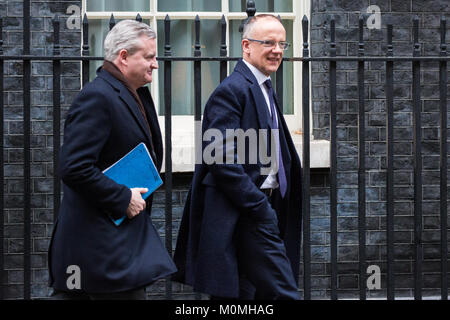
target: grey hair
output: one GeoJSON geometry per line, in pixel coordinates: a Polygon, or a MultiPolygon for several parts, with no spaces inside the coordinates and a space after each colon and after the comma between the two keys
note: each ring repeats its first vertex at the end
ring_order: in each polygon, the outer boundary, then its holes
{"type": "Polygon", "coordinates": [[[151,39],[156,38],[156,34],[147,24],[132,20],[122,20],[115,25],[108,33],[104,41],[104,60],[114,61],[117,57],[120,51],[124,48],[131,55],[140,49],[142,45],[139,37],[145,36],[151,39]]]}
{"type": "Polygon", "coordinates": [[[281,21],[277,16],[270,14],[261,14],[248,18],[244,24],[242,36],[242,39],[246,39],[251,36],[251,34],[253,30],[254,24],[259,20],[266,18],[271,18],[275,19],[281,23],[281,21]]]}

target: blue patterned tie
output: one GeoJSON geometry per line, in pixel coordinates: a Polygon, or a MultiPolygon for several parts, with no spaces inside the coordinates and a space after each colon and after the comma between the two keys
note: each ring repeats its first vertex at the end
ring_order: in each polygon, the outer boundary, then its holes
{"type": "MultiPolygon", "coordinates": [[[[287,188],[287,181],[284,166],[282,159],[280,141],[281,140],[276,141],[278,149],[278,161],[279,165],[278,172],[278,179],[280,188],[280,192],[283,198],[284,198],[287,188]]],[[[268,89],[268,93],[270,104],[270,108],[272,116],[272,129],[279,129],[278,124],[276,120],[276,111],[274,103],[274,93],[271,81],[270,79],[265,81],[265,84],[268,89]]],[[[280,133],[279,139],[281,135],[280,133]]]]}

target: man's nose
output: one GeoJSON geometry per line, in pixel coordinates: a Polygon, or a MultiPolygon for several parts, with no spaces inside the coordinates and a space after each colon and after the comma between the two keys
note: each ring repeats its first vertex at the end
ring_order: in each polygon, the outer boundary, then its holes
{"type": "Polygon", "coordinates": [[[158,63],[156,59],[152,62],[152,68],[154,69],[158,69],[159,65],[158,67],[158,63]]]}

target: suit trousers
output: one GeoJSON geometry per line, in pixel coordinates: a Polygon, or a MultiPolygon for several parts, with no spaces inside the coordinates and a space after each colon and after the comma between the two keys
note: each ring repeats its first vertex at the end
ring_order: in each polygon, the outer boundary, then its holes
{"type": "Polygon", "coordinates": [[[283,209],[281,196],[279,189],[275,189],[269,199],[273,209],[277,212],[277,217],[272,220],[255,222],[254,217],[244,217],[239,220],[237,230],[237,250],[240,286],[240,295],[239,299],[251,300],[256,299],[272,300],[285,299],[300,299],[296,280],[294,278],[290,262],[286,254],[286,250],[278,224],[278,217],[282,216],[283,209]]]}

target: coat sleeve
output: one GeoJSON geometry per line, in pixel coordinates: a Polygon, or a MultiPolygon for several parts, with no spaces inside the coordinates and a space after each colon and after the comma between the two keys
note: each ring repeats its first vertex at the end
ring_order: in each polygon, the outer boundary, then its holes
{"type": "Polygon", "coordinates": [[[118,184],[103,174],[101,170],[96,166],[101,152],[109,136],[111,129],[111,117],[107,107],[112,104],[104,93],[89,85],[78,96],[73,103],[66,118],[64,134],[64,143],[61,149],[59,173],[64,183],[78,193],[82,195],[85,199],[115,216],[125,214],[131,198],[131,190],[125,186],[118,184]]]}
{"type": "MultiPolygon", "coordinates": [[[[232,152],[234,159],[233,164],[221,163],[214,162],[208,165],[208,171],[213,175],[215,183],[218,187],[236,207],[245,212],[247,212],[254,218],[260,220],[271,220],[276,219],[276,214],[264,193],[256,185],[245,171],[242,165],[237,160],[237,147],[234,142],[232,152]]],[[[223,137],[222,145],[225,151],[226,139],[226,130],[231,129],[235,130],[241,128],[241,116],[243,105],[242,101],[237,97],[236,92],[238,88],[233,89],[229,86],[221,86],[211,97],[205,109],[205,116],[207,125],[203,127],[203,133],[209,129],[220,130],[223,137]]],[[[203,146],[203,150],[208,144],[204,142],[203,146]]],[[[217,143],[217,141],[212,141],[209,143],[217,143]]],[[[230,154],[230,149],[225,152],[230,154]]]]}

